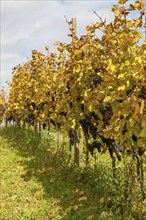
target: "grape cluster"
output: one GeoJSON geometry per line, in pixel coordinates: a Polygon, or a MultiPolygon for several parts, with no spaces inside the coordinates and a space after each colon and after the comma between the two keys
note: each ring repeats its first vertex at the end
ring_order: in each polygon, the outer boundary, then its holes
{"type": "Polygon", "coordinates": [[[109,123],[108,122],[111,118],[113,114],[112,107],[110,103],[109,103],[105,106],[101,105],[99,109],[103,117],[103,121],[105,126],[109,123]]]}
{"type": "Polygon", "coordinates": [[[9,116],[11,117],[6,118],[6,121],[9,123],[14,123],[18,121],[19,120],[15,117],[13,116],[9,116]]]}
{"type": "MultiPolygon", "coordinates": [[[[114,154],[117,156],[118,160],[121,160],[121,155],[123,152],[123,150],[121,146],[112,139],[110,138],[106,138],[98,133],[97,129],[98,121],[98,116],[94,113],[96,112],[90,112],[88,115],[87,113],[81,121],[80,119],[80,123],[82,127],[85,136],[88,140],[87,141],[87,148],[91,154],[92,156],[94,152],[95,147],[98,151],[99,152],[101,152],[102,146],[104,144],[106,144],[108,150],[110,154],[111,158],[113,158],[114,154]],[[93,140],[93,142],[92,143],[88,143],[88,142],[91,137],[93,140]],[[96,120],[96,124],[93,124],[92,119],[93,117],[95,122],[96,120]],[[100,140],[98,141],[97,142],[97,137],[100,140]]],[[[107,105],[105,109],[106,110],[102,109],[102,111],[105,115],[108,111],[109,115],[111,112],[111,106],[109,105],[107,105]]]]}
{"type": "Polygon", "coordinates": [[[102,78],[98,75],[97,77],[93,79],[93,84],[96,86],[102,82],[102,78]]]}
{"type": "Polygon", "coordinates": [[[44,102],[40,103],[38,106],[33,102],[31,102],[30,105],[31,107],[32,105],[33,109],[38,111],[43,110],[44,106],[46,103],[44,102]]]}
{"type": "Polygon", "coordinates": [[[99,153],[101,152],[102,144],[101,143],[97,141],[93,141],[92,144],[88,144],[87,148],[93,157],[94,149],[97,149],[99,153]]]}
{"type": "Polygon", "coordinates": [[[34,125],[34,122],[35,118],[34,114],[30,113],[26,119],[25,122],[29,124],[34,125]]]}
{"type": "Polygon", "coordinates": [[[146,87],[142,86],[142,87],[139,93],[138,97],[143,99],[146,100],[146,87]]]}

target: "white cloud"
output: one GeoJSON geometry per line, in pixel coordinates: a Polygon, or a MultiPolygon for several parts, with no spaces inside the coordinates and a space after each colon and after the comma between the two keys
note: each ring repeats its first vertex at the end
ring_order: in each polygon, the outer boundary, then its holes
{"type": "Polygon", "coordinates": [[[98,18],[93,12],[94,9],[98,14],[104,18],[106,17],[108,22],[112,20],[113,16],[110,11],[112,4],[118,1],[101,1],[84,1],[80,0],[76,1],[58,1],[60,0],[52,1],[36,1],[38,0],[32,1],[25,0],[19,1],[6,1],[1,1],[1,84],[4,85],[6,80],[10,81],[12,76],[11,73],[13,67],[19,63],[21,63],[27,59],[27,57],[31,57],[31,50],[36,49],[43,52],[46,45],[49,45],[52,50],[54,50],[53,43],[57,41],[69,42],[71,40],[68,36],[69,30],[66,22],[65,21],[64,15],[66,15],[69,21],[73,17],[77,17],[77,33],[79,36],[86,33],[86,26],[98,20],[98,18]]]}

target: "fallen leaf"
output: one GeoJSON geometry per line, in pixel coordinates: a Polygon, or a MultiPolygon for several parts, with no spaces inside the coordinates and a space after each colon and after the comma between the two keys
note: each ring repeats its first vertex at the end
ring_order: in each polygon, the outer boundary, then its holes
{"type": "Polygon", "coordinates": [[[96,208],[96,206],[93,206],[88,209],[92,210],[95,210],[96,208]]]}
{"type": "Polygon", "coordinates": [[[59,205],[59,201],[55,200],[56,201],[53,201],[52,205],[55,206],[59,205]]]}
{"type": "Polygon", "coordinates": [[[46,174],[46,169],[44,167],[43,169],[39,169],[37,170],[37,174],[46,174]]]}
{"type": "Polygon", "coordinates": [[[93,215],[90,215],[86,218],[88,219],[92,219],[96,216],[93,215]]]}
{"type": "Polygon", "coordinates": [[[19,211],[21,209],[18,207],[14,207],[13,210],[16,215],[19,211]]]}
{"type": "Polygon", "coordinates": [[[102,218],[107,218],[108,217],[108,213],[105,211],[103,211],[100,216],[102,218]]]}
{"type": "Polygon", "coordinates": [[[48,216],[48,220],[52,220],[53,216],[52,218],[52,215],[49,214],[48,216]]]}
{"type": "Polygon", "coordinates": [[[61,207],[56,207],[54,210],[58,212],[62,211],[63,208],[61,207]]]}
{"type": "Polygon", "coordinates": [[[17,166],[17,168],[21,175],[26,175],[26,172],[24,167],[22,166],[17,166]]]}
{"type": "Polygon", "coordinates": [[[79,198],[78,201],[87,201],[88,198],[85,196],[83,196],[79,198]]]}
{"type": "Polygon", "coordinates": [[[40,191],[36,191],[34,194],[34,198],[39,198],[40,194],[40,191]]]}
{"type": "Polygon", "coordinates": [[[84,196],[85,194],[84,190],[83,192],[82,190],[79,194],[80,197],[84,196]]]}
{"type": "Polygon", "coordinates": [[[75,211],[79,208],[78,205],[73,205],[75,206],[70,206],[69,209],[75,211]]]}

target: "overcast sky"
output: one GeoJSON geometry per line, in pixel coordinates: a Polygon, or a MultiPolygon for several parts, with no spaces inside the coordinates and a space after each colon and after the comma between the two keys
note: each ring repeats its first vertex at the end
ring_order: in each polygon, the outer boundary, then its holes
{"type": "Polygon", "coordinates": [[[113,13],[110,11],[113,4],[117,4],[118,0],[74,0],[32,0],[1,0],[1,63],[0,67],[1,79],[1,89],[4,85],[6,90],[8,90],[7,85],[4,81],[11,81],[12,76],[11,73],[14,66],[20,63],[21,64],[31,57],[31,50],[36,49],[41,52],[45,53],[45,47],[47,44],[52,52],[56,48],[52,45],[57,41],[66,42],[66,43],[70,42],[68,26],[65,20],[65,14],[68,20],[71,20],[71,18],[77,18],[77,35],[80,36],[86,34],[86,26],[90,24],[94,23],[98,21],[98,17],[93,13],[93,10],[97,12],[103,19],[106,17],[106,19],[109,23],[113,18],[113,13]]]}

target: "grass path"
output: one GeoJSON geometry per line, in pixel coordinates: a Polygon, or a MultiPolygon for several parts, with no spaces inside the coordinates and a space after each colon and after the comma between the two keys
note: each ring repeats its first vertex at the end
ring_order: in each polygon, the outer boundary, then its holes
{"type": "Polygon", "coordinates": [[[76,183],[75,177],[71,175],[71,172],[66,171],[60,163],[52,160],[44,161],[45,155],[43,155],[39,149],[34,152],[30,151],[27,146],[23,146],[23,141],[19,143],[19,141],[10,140],[3,136],[0,136],[0,149],[1,157],[0,164],[1,182],[0,193],[1,191],[0,198],[1,205],[0,214],[1,220],[57,220],[61,219],[74,220],[97,219],[95,216],[96,208],[92,203],[88,194],[84,191],[80,189],[76,183]]]}
{"type": "MultiPolygon", "coordinates": [[[[44,198],[44,191],[41,183],[37,182],[35,177],[29,178],[26,171],[25,166],[22,165],[24,160],[11,146],[6,139],[0,138],[1,156],[1,165],[0,163],[1,171],[1,219],[4,220],[10,219],[11,220],[24,219],[28,220],[33,219],[49,219],[50,214],[50,220],[52,215],[57,215],[54,208],[52,204],[55,200],[51,197],[47,199],[44,198]]],[[[60,219],[57,216],[56,219],[60,219]]],[[[59,204],[57,207],[59,208],[59,204]]]]}
{"type": "MultiPolygon", "coordinates": [[[[146,215],[145,203],[143,203],[140,196],[138,198],[133,192],[133,186],[136,187],[136,192],[141,192],[137,182],[129,182],[133,175],[129,177],[129,172],[126,177],[124,175],[122,165],[118,164],[117,178],[116,180],[118,184],[113,184],[113,179],[112,175],[111,162],[105,154],[104,156],[99,158],[95,168],[90,166],[80,166],[80,168],[73,167],[67,163],[65,158],[66,154],[56,150],[56,144],[53,132],[51,133],[49,143],[45,134],[36,134],[32,131],[27,129],[11,127],[0,129],[0,203],[1,207],[0,212],[0,220],[108,220],[144,220],[146,215]],[[124,196],[125,189],[131,191],[131,204],[124,196]]],[[[127,162],[128,169],[131,169],[131,163],[127,162]]]]}

